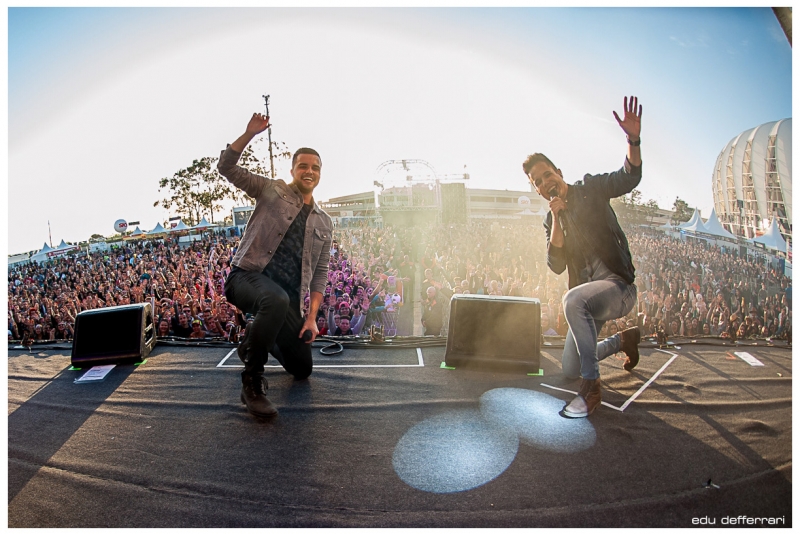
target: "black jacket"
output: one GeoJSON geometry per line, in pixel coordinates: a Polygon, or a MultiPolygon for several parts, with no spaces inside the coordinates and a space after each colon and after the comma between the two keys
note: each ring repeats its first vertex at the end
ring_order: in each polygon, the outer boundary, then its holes
{"type": "Polygon", "coordinates": [[[568,271],[570,289],[588,281],[584,269],[586,265],[585,251],[600,258],[609,269],[630,284],[634,282],[635,272],[626,236],[620,227],[615,214],[610,205],[610,199],[627,194],[637,186],[641,179],[641,165],[634,168],[626,158],[623,168],[611,173],[599,175],[585,175],[583,180],[569,186],[565,201],[567,206],[562,216],[565,232],[564,247],[551,246],[550,239],[553,221],[552,212],[548,212],[544,222],[548,249],[547,262],[550,269],[557,274],[562,273],[566,267],[568,271]]]}

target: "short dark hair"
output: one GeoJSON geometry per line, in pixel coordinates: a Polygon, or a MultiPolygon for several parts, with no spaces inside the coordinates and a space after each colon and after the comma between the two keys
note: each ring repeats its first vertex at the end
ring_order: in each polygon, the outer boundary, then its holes
{"type": "Polygon", "coordinates": [[[309,154],[314,155],[318,157],[320,161],[320,168],[321,166],[321,158],[318,152],[312,148],[302,147],[297,150],[294,154],[292,160],[292,167],[295,166],[298,155],[303,154],[309,154]]]}
{"type": "Polygon", "coordinates": [[[526,176],[528,176],[533,166],[540,162],[545,162],[551,166],[553,170],[557,170],[557,168],[548,157],[541,153],[535,153],[530,155],[529,155],[523,163],[523,170],[526,176]]]}

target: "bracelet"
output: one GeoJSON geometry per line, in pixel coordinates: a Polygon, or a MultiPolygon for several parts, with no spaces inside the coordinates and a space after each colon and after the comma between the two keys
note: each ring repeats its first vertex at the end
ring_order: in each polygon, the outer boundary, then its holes
{"type": "Polygon", "coordinates": [[[640,146],[641,142],[641,138],[640,138],[636,141],[635,142],[630,139],[630,137],[626,137],[628,144],[629,144],[636,147],[640,146]]]}

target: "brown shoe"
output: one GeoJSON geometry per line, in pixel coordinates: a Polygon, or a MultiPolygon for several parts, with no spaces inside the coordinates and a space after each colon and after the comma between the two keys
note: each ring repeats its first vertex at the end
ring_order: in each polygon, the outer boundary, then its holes
{"type": "Polygon", "coordinates": [[[626,371],[630,371],[638,365],[639,361],[639,350],[638,346],[641,339],[641,334],[638,327],[633,327],[620,332],[621,344],[620,348],[627,356],[626,360],[623,365],[623,367],[626,371]]]}
{"type": "Polygon", "coordinates": [[[265,396],[265,380],[262,376],[242,375],[242,380],[243,384],[240,397],[243,404],[245,404],[249,412],[254,415],[261,417],[273,417],[279,412],[265,396]]]}
{"type": "Polygon", "coordinates": [[[578,395],[563,409],[562,413],[565,417],[574,418],[589,417],[601,403],[601,396],[600,378],[591,380],[582,379],[580,389],[578,395]]]}

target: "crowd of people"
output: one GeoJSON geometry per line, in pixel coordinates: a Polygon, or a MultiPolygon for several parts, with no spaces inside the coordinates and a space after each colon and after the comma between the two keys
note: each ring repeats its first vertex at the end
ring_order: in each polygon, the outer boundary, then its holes
{"type": "MultiPolygon", "coordinates": [[[[236,342],[240,340],[251,317],[228,303],[223,287],[240,238],[223,232],[212,232],[191,243],[180,243],[175,239],[123,242],[106,252],[83,253],[57,259],[46,264],[28,263],[10,266],[8,282],[8,335],[10,340],[58,341],[73,339],[76,315],[84,310],[147,302],[153,303],[157,336],[198,339],[215,338],[236,342]]],[[[382,312],[391,312],[403,305],[403,280],[399,273],[410,274],[408,261],[403,263],[403,251],[408,242],[397,237],[397,232],[372,228],[359,228],[342,232],[341,241],[334,242],[331,252],[329,276],[318,324],[329,335],[336,335],[343,318],[348,326],[342,331],[357,335],[369,321],[383,320],[382,312]]]]}
{"type": "MultiPolygon", "coordinates": [[[[483,221],[461,224],[403,228],[361,226],[336,229],[327,285],[317,319],[321,335],[363,335],[371,324],[384,323],[387,315],[404,309],[408,314],[415,300],[420,300],[425,335],[447,334],[450,296],[465,293],[539,298],[542,309],[541,325],[544,335],[565,336],[568,329],[560,300],[567,289],[566,273],[558,276],[547,269],[544,233],[538,226],[483,221]],[[415,287],[417,269],[422,284],[415,287]]],[[[8,267],[8,340],[71,340],[74,334],[75,316],[84,310],[149,301],[153,303],[157,335],[162,338],[218,339],[239,342],[251,317],[228,303],[222,288],[240,237],[219,230],[191,243],[179,243],[176,239],[125,241],[106,252],[82,253],[43,264],[29,263],[8,267]]],[[[636,269],[639,303],[628,316],[607,322],[599,334],[601,338],[637,324],[647,337],[662,332],[669,337],[791,338],[791,279],[771,266],[701,242],[678,240],[655,230],[629,229],[628,235],[636,269]]]]}

